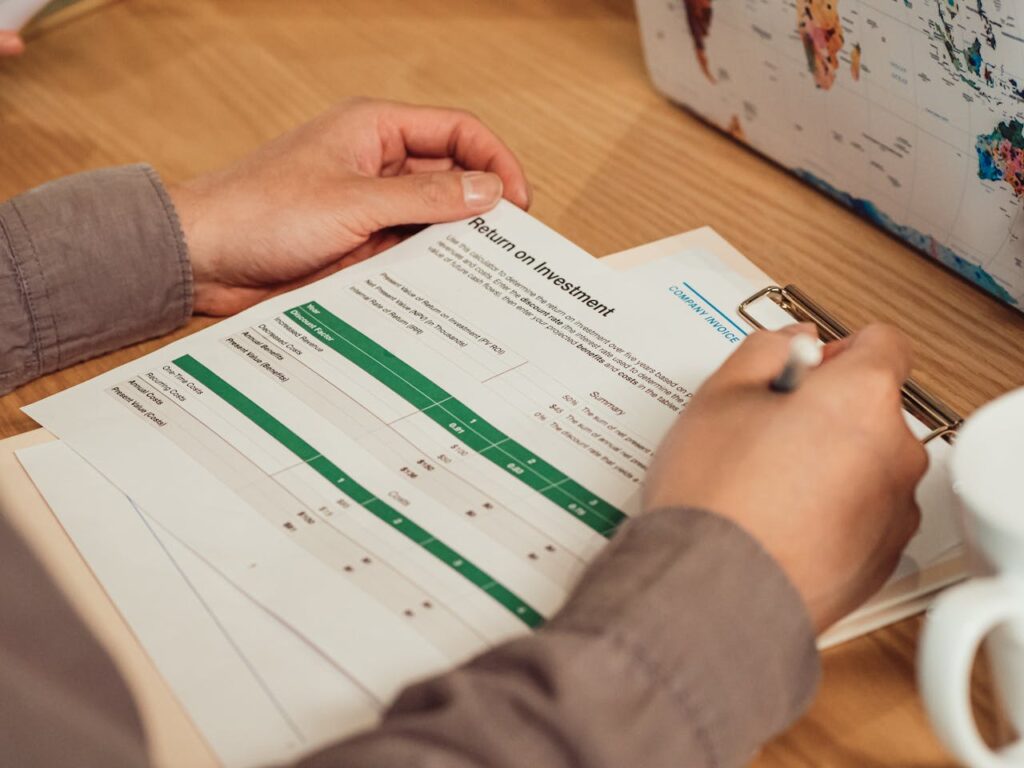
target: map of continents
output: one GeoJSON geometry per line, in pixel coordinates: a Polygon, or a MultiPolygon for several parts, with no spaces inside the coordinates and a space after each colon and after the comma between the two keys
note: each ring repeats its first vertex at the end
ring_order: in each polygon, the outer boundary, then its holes
{"type": "Polygon", "coordinates": [[[648,62],[657,86],[670,96],[791,169],[802,178],[974,282],[1002,300],[1020,306],[1024,301],[1024,216],[1024,27],[1005,0],[671,0],[640,5],[648,62]]]}

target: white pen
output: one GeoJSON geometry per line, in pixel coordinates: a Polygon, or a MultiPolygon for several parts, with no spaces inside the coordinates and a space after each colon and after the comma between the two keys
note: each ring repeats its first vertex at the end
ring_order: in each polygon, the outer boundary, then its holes
{"type": "Polygon", "coordinates": [[[798,334],[792,338],[790,345],[789,356],[785,365],[780,373],[771,383],[771,389],[776,392],[785,393],[794,391],[800,384],[807,372],[821,363],[823,359],[822,346],[811,336],[804,334],[798,334]]]}

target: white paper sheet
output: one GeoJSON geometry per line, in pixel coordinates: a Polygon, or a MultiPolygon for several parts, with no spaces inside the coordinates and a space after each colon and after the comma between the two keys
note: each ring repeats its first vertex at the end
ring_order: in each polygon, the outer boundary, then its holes
{"type": "Polygon", "coordinates": [[[273,617],[162,528],[62,442],[55,441],[19,451],[18,458],[81,553],[221,762],[227,767],[282,764],[376,720],[376,710],[353,690],[354,684],[301,637],[273,617]]]}
{"type": "Polygon", "coordinates": [[[19,30],[34,16],[48,4],[50,0],[0,0],[0,29],[9,30],[19,30]]]}

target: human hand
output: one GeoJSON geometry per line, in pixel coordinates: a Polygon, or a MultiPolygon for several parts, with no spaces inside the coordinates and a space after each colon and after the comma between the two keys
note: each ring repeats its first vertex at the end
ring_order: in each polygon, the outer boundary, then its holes
{"type": "Polygon", "coordinates": [[[661,445],[645,487],[645,510],[677,505],[703,508],[730,519],[751,534],[776,559],[802,597],[819,632],[861,604],[886,581],[921,519],[913,493],[927,466],[927,454],[906,425],[901,409],[900,386],[909,374],[910,356],[906,338],[887,326],[873,325],[845,340],[826,347],[825,363],[809,372],[800,388],[788,394],[773,393],[768,386],[784,365],[793,333],[815,333],[806,323],[777,332],[759,332],[751,336],[702,387],[661,445]]]}
{"type": "Polygon", "coordinates": [[[17,32],[9,30],[0,30],[0,57],[15,56],[19,55],[23,52],[25,47],[22,39],[17,32]]]}
{"type": "Polygon", "coordinates": [[[344,103],[299,128],[276,139],[230,167],[169,189],[181,220],[192,263],[194,282],[194,308],[197,313],[220,315],[234,313],[274,293],[293,288],[361,260],[396,243],[403,234],[396,227],[456,220],[491,209],[503,195],[524,209],[530,204],[530,191],[522,169],[512,152],[474,116],[461,111],[370,100],[358,100],[344,103]]]}

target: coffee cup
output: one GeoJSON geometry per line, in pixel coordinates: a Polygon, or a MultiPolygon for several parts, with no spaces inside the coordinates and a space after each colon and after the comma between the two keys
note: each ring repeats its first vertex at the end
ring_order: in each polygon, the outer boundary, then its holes
{"type": "Polygon", "coordinates": [[[994,691],[1007,726],[1018,735],[1024,735],[1024,388],[999,398],[976,412],[961,429],[951,457],[951,476],[960,511],[974,577],[940,596],[928,612],[919,652],[919,685],[928,714],[938,736],[960,761],[973,768],[1024,768],[1024,740],[999,748],[989,747],[981,736],[973,716],[970,694],[971,674],[977,652],[984,641],[992,674],[994,691]]]}

